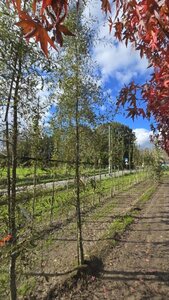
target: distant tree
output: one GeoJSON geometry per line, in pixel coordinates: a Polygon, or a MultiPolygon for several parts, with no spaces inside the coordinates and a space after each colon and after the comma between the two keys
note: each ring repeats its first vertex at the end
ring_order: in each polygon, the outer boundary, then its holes
{"type": "Polygon", "coordinates": [[[104,165],[108,165],[111,161],[111,164],[113,168],[117,168],[118,167],[122,169],[127,167],[132,169],[133,165],[133,152],[135,141],[135,136],[131,129],[129,127],[119,123],[115,122],[112,123],[107,123],[103,125],[98,126],[95,131],[96,133],[96,148],[97,156],[101,159],[101,163],[104,165]],[[125,160],[125,158],[127,163],[126,165],[125,160]]]}

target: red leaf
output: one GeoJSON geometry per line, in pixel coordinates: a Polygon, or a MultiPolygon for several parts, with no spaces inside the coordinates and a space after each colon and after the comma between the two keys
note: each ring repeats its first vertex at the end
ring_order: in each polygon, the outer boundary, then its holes
{"type": "Polygon", "coordinates": [[[42,15],[44,11],[44,9],[46,9],[46,7],[50,6],[52,4],[52,0],[43,0],[42,4],[41,13],[42,15]]]}
{"type": "Polygon", "coordinates": [[[19,13],[21,10],[21,0],[15,0],[16,8],[19,13]]]}
{"type": "Polygon", "coordinates": [[[20,11],[19,14],[20,19],[23,20],[30,20],[31,22],[32,18],[29,16],[29,14],[24,11],[20,11]]]}
{"type": "Polygon", "coordinates": [[[64,35],[71,36],[75,36],[75,34],[74,34],[70,31],[69,30],[65,25],[60,24],[59,23],[58,30],[64,34],[64,35]]]}
{"type": "Polygon", "coordinates": [[[127,117],[131,117],[133,121],[134,119],[137,114],[137,112],[135,108],[128,108],[127,111],[129,111],[127,115],[127,117]]]}
{"type": "Polygon", "coordinates": [[[37,0],[33,0],[32,4],[32,8],[34,15],[36,11],[36,4],[37,0]]]}
{"type": "Polygon", "coordinates": [[[117,38],[121,41],[122,32],[123,28],[123,23],[119,21],[118,20],[115,24],[115,34],[116,38],[117,38]]]}
{"type": "Polygon", "coordinates": [[[47,32],[45,28],[43,28],[41,24],[36,22],[33,20],[23,20],[17,23],[16,24],[16,25],[22,28],[25,36],[27,38],[35,38],[36,42],[40,42],[41,48],[47,57],[48,57],[48,42],[56,51],[57,49],[54,44],[53,40],[49,37],[47,32]]]}
{"type": "Polygon", "coordinates": [[[57,22],[59,21],[60,23],[63,22],[63,21],[67,15],[68,7],[68,1],[66,0],[52,0],[52,1],[51,5],[54,12],[56,16],[56,20],[57,22]]]}
{"type": "Polygon", "coordinates": [[[111,13],[111,8],[109,0],[102,0],[102,6],[101,7],[103,11],[107,14],[108,12],[111,13]]]}
{"type": "Polygon", "coordinates": [[[60,31],[56,31],[55,38],[56,36],[56,40],[61,47],[63,46],[63,39],[62,35],[60,31]]]}
{"type": "Polygon", "coordinates": [[[164,86],[165,88],[169,88],[169,79],[164,81],[164,86]]]}
{"type": "Polygon", "coordinates": [[[4,246],[4,245],[12,240],[12,236],[13,235],[9,234],[7,236],[0,240],[0,246],[4,246]]]}

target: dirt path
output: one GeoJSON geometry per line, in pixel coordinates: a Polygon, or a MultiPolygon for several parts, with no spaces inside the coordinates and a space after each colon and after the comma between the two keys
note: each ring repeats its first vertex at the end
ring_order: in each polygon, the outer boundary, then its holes
{"type": "Polygon", "coordinates": [[[102,272],[100,278],[91,277],[87,286],[88,287],[79,286],[73,290],[52,299],[58,299],[62,300],[69,299],[102,300],[106,299],[115,300],[123,299],[128,300],[141,300],[145,299],[164,300],[169,300],[169,178],[160,185],[158,190],[149,202],[145,206],[143,216],[138,217],[127,233],[122,236],[115,248],[109,248],[108,254],[104,261],[104,267],[102,272]]]}
{"type": "MultiPolygon", "coordinates": [[[[33,297],[23,298],[26,299],[46,299],[44,296],[50,294],[50,290],[54,288],[58,284],[63,281],[63,276],[57,276],[58,273],[63,274],[73,269],[76,265],[77,258],[76,255],[77,251],[76,240],[76,224],[73,222],[51,233],[48,237],[43,236],[47,243],[49,237],[49,244],[47,244],[47,248],[43,246],[44,244],[44,240],[39,244],[38,255],[39,259],[37,262],[33,259],[31,264],[32,270],[28,269],[24,271],[36,273],[43,272],[46,274],[51,274],[48,276],[36,276],[37,281],[36,288],[36,292],[33,293],[33,297]]],[[[137,205],[138,200],[143,193],[152,185],[152,181],[144,181],[133,186],[129,189],[122,192],[112,198],[109,197],[96,208],[83,216],[84,248],[87,255],[94,249],[96,252],[100,250],[107,241],[104,236],[109,227],[117,216],[122,216],[137,205]]],[[[55,295],[54,298],[46,298],[49,299],[55,299],[55,295]]]]}

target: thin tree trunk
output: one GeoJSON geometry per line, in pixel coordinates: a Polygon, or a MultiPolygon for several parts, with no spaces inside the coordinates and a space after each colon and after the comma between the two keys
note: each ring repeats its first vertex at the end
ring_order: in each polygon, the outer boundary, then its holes
{"type": "Polygon", "coordinates": [[[11,176],[10,163],[11,163],[10,159],[10,155],[9,138],[9,125],[7,119],[6,121],[6,128],[5,132],[6,138],[6,143],[7,159],[7,188],[8,204],[8,230],[10,234],[11,232],[11,201],[10,197],[11,193],[11,176]]]}
{"type": "Polygon", "coordinates": [[[35,206],[36,202],[37,186],[37,170],[38,164],[37,164],[39,156],[38,154],[39,150],[39,99],[38,97],[37,110],[37,115],[35,115],[34,128],[34,141],[33,141],[35,144],[34,152],[33,154],[35,158],[34,165],[34,169],[33,186],[34,186],[33,191],[33,195],[32,212],[32,230],[33,228],[35,216],[35,206]]]}
{"type": "Polygon", "coordinates": [[[18,62],[18,54],[16,54],[14,61],[14,67],[11,80],[8,97],[7,102],[6,113],[5,113],[6,131],[5,129],[6,141],[7,159],[7,186],[8,204],[8,226],[10,234],[12,232],[11,217],[11,169],[10,165],[11,163],[10,152],[9,131],[9,127],[8,116],[10,104],[12,96],[12,92],[15,79],[17,62],[18,62]]]}
{"type": "Polygon", "coordinates": [[[17,98],[15,98],[14,101],[14,109],[13,128],[13,136],[12,155],[12,174],[11,193],[11,231],[13,239],[12,246],[12,250],[10,261],[10,284],[11,300],[16,300],[17,298],[16,278],[16,272],[15,268],[16,264],[16,256],[13,252],[13,248],[16,244],[16,178],[17,158],[17,98]]]}
{"type": "MultiPolygon", "coordinates": [[[[76,50],[75,48],[76,54],[76,65],[77,69],[76,74],[76,94],[75,113],[75,117],[76,137],[76,162],[75,166],[76,182],[76,206],[77,226],[77,247],[78,261],[78,265],[82,265],[84,262],[83,240],[82,233],[82,228],[81,211],[80,192],[80,144],[79,125],[79,57],[77,41],[76,42],[76,50]]],[[[77,13],[77,30],[78,28],[78,24],[79,20],[78,11],[77,13]]],[[[77,35],[77,40],[78,38],[78,33],[77,35]]]]}
{"type": "Polygon", "coordinates": [[[33,182],[33,196],[32,211],[32,226],[34,222],[35,212],[35,208],[36,196],[36,192],[37,176],[37,160],[35,160],[34,163],[34,167],[33,182]]]}
{"type": "Polygon", "coordinates": [[[77,241],[78,259],[78,265],[82,265],[84,261],[83,245],[82,230],[81,212],[80,193],[80,171],[79,167],[80,157],[80,151],[79,128],[79,123],[78,119],[79,109],[79,102],[77,97],[76,104],[76,173],[75,171],[76,177],[76,205],[77,223],[77,241]]]}
{"type": "Polygon", "coordinates": [[[121,161],[122,171],[122,175],[123,177],[124,169],[123,163],[124,157],[124,137],[122,137],[122,154],[121,161]]]}
{"type": "Polygon", "coordinates": [[[131,174],[131,140],[129,138],[129,170],[131,174]]]}
{"type": "Polygon", "coordinates": [[[10,261],[10,284],[11,300],[16,300],[17,298],[16,276],[16,261],[17,255],[15,251],[13,253],[13,249],[16,244],[16,179],[17,159],[17,150],[18,130],[18,97],[19,85],[21,73],[21,59],[19,59],[18,64],[18,70],[14,95],[13,101],[13,127],[12,148],[12,173],[11,194],[11,231],[13,239],[12,240],[12,245],[10,261]]]}
{"type": "Polygon", "coordinates": [[[52,191],[51,205],[50,216],[50,223],[52,226],[53,220],[53,216],[54,206],[55,192],[55,175],[53,171],[53,176],[52,191]]]}
{"type": "Polygon", "coordinates": [[[10,299],[12,300],[16,300],[17,298],[17,294],[16,279],[16,257],[17,259],[16,253],[12,253],[11,255],[10,262],[10,299]]]}
{"type": "Polygon", "coordinates": [[[109,174],[113,173],[112,172],[112,152],[111,145],[112,147],[111,142],[111,125],[109,125],[108,128],[108,153],[109,167],[108,166],[109,170],[109,174]]]}

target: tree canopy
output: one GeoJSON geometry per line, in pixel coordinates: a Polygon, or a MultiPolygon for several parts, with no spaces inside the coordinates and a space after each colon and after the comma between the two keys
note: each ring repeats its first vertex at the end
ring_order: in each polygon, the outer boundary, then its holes
{"type": "MultiPolygon", "coordinates": [[[[111,32],[114,27],[114,35],[120,41],[125,41],[127,47],[129,41],[140,54],[140,56],[146,56],[153,70],[150,80],[141,85],[131,82],[128,86],[123,88],[119,97],[118,104],[123,104],[128,103],[128,115],[134,118],[135,116],[140,115],[144,117],[154,116],[157,122],[157,127],[160,133],[160,143],[169,155],[169,107],[168,103],[169,85],[169,45],[168,41],[169,35],[169,0],[163,0],[158,1],[154,0],[144,0],[140,1],[132,0],[128,1],[120,0],[113,1],[105,0],[101,0],[101,9],[107,16],[111,32]],[[145,101],[147,109],[145,110],[137,106],[138,95],[141,95],[141,99],[145,101]],[[112,20],[112,8],[116,10],[115,18],[112,20]]],[[[66,0],[38,0],[29,1],[13,0],[7,4],[17,11],[20,20],[15,24],[22,28],[24,35],[27,40],[34,37],[36,41],[40,43],[42,49],[46,56],[48,56],[48,46],[52,46],[55,50],[57,42],[61,47],[63,43],[63,35],[75,35],[63,24],[69,12],[69,5],[70,1],[66,0]]],[[[81,1],[76,0],[77,10],[81,1]]]]}

